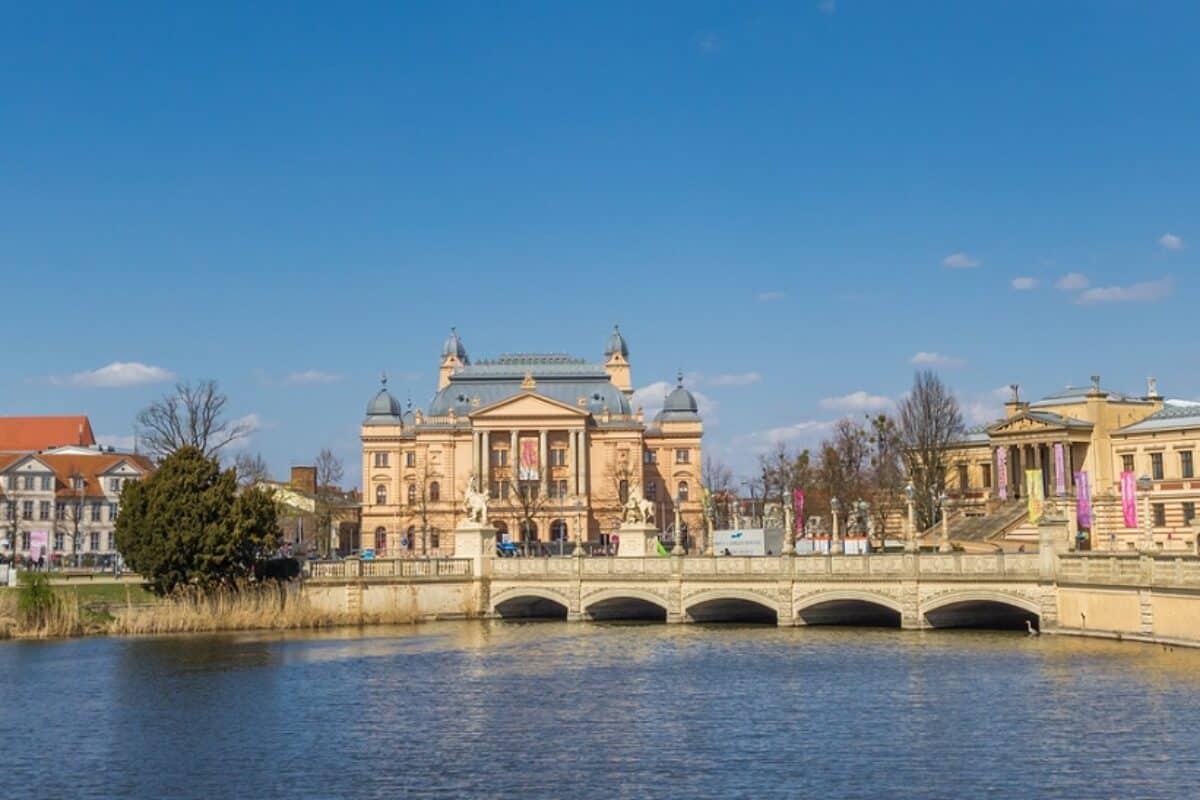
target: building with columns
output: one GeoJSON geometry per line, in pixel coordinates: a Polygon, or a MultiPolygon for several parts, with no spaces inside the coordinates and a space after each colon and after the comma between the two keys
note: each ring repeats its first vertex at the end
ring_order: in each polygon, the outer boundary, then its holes
{"type": "Polygon", "coordinates": [[[370,401],[362,427],[364,493],[362,512],[362,547],[373,547],[377,554],[452,554],[454,529],[465,519],[462,497],[472,484],[489,494],[488,521],[511,542],[577,542],[607,543],[619,523],[624,498],[638,490],[656,506],[655,525],[669,538],[701,528],[702,502],[700,484],[702,423],[695,398],[683,385],[681,376],[652,421],[635,407],[628,345],[615,327],[604,348],[602,364],[557,353],[519,353],[473,363],[457,331],[452,329],[442,348],[437,390],[427,409],[401,406],[384,384],[370,401]]]}
{"type": "Polygon", "coordinates": [[[1013,549],[1037,541],[1036,526],[1029,521],[1026,470],[1040,470],[1042,495],[1066,507],[1071,531],[1078,546],[1096,549],[1135,550],[1143,538],[1148,515],[1155,547],[1170,551],[1196,550],[1195,510],[1200,500],[1200,479],[1195,470],[1195,454],[1200,448],[1200,402],[1162,398],[1155,380],[1149,378],[1146,393],[1137,397],[1101,387],[1096,375],[1087,387],[1071,387],[1031,402],[1021,400],[1015,384],[1003,419],[968,431],[948,459],[947,489],[951,538],[968,549],[1013,549]],[[1122,509],[1121,476],[1124,471],[1149,479],[1149,492],[1137,492],[1138,527],[1127,527],[1122,509]],[[1080,520],[1078,499],[1086,491],[1092,518],[1080,520]]]}

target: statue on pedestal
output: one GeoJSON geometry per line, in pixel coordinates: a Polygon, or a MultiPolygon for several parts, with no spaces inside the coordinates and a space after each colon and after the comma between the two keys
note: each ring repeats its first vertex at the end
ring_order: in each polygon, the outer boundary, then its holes
{"type": "Polygon", "coordinates": [[[472,475],[465,493],[463,502],[468,522],[481,524],[485,524],[487,520],[487,511],[488,497],[486,492],[478,491],[476,487],[477,483],[476,477],[472,475]]]}
{"type": "Polygon", "coordinates": [[[642,496],[641,485],[634,483],[629,486],[626,501],[623,507],[623,522],[627,524],[652,524],[654,520],[654,504],[642,496]]]}

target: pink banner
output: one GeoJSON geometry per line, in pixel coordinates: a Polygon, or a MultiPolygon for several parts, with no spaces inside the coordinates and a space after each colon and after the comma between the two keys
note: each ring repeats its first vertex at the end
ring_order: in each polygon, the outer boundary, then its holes
{"type": "Polygon", "coordinates": [[[1007,468],[1007,449],[1002,447],[996,447],[997,476],[998,498],[1003,501],[1008,499],[1007,484],[1008,471],[1007,468]]]}
{"type": "Polygon", "coordinates": [[[800,489],[793,489],[793,506],[795,522],[795,534],[803,534],[804,528],[804,500],[805,498],[804,491],[800,489]]]}
{"type": "Polygon", "coordinates": [[[1066,494],[1065,469],[1065,455],[1064,448],[1062,443],[1054,443],[1055,473],[1055,496],[1060,497],[1066,494]]]}
{"type": "Polygon", "coordinates": [[[1136,505],[1136,480],[1133,471],[1126,471],[1121,473],[1121,484],[1122,507],[1125,527],[1136,529],[1138,525],[1136,505]]]}
{"type": "Polygon", "coordinates": [[[32,531],[30,534],[30,540],[29,556],[32,560],[36,561],[40,558],[48,555],[49,539],[49,531],[32,531]]]}
{"type": "Polygon", "coordinates": [[[1092,527],[1092,513],[1088,473],[1084,471],[1076,471],[1075,480],[1077,499],[1077,524],[1080,529],[1086,529],[1090,531],[1092,527]]]}

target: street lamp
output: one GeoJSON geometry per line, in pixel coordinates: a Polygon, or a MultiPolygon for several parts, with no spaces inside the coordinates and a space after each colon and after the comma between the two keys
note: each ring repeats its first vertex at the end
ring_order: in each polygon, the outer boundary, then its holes
{"type": "Polygon", "coordinates": [[[839,535],[840,513],[841,503],[837,497],[833,497],[830,502],[831,514],[832,531],[829,549],[830,556],[834,553],[835,544],[839,541],[839,535]]]}
{"type": "Polygon", "coordinates": [[[948,517],[948,496],[944,492],[939,495],[939,504],[942,516],[941,523],[941,542],[939,546],[939,552],[947,553],[953,551],[953,547],[950,543],[948,517]]]}
{"type": "Polygon", "coordinates": [[[683,501],[682,492],[677,492],[674,505],[674,515],[675,543],[672,551],[672,555],[684,555],[685,552],[682,541],[683,537],[681,521],[681,505],[683,501]]]}
{"type": "Polygon", "coordinates": [[[919,544],[916,533],[915,504],[916,490],[910,480],[907,484],[904,490],[907,506],[908,532],[905,544],[905,548],[907,552],[919,552],[919,544]]]}
{"type": "Polygon", "coordinates": [[[1136,480],[1136,485],[1142,499],[1142,512],[1143,516],[1142,531],[1142,538],[1140,550],[1144,553],[1154,553],[1156,549],[1153,535],[1152,522],[1150,511],[1149,495],[1153,484],[1151,478],[1144,474],[1136,480]]]}
{"type": "Polygon", "coordinates": [[[582,501],[577,498],[574,505],[574,509],[576,518],[576,527],[577,531],[576,538],[576,548],[575,553],[576,557],[582,557],[586,554],[584,553],[585,533],[581,522],[583,506],[582,501]]]}

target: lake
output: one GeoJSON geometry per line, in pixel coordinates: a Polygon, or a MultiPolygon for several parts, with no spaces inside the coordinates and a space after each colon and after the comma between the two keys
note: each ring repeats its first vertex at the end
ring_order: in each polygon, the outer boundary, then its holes
{"type": "Polygon", "coordinates": [[[0,796],[11,798],[226,798],[575,797],[584,798],[812,797],[877,798],[1195,798],[1200,784],[1200,652],[1136,644],[984,631],[905,631],[845,628],[469,621],[303,633],[267,633],[0,643],[4,714],[0,721],[0,796]]]}

